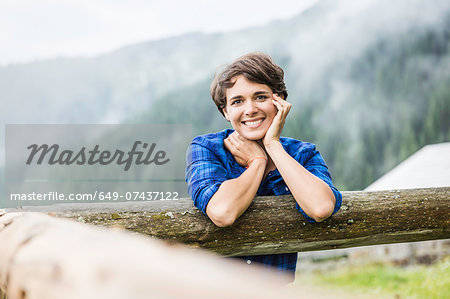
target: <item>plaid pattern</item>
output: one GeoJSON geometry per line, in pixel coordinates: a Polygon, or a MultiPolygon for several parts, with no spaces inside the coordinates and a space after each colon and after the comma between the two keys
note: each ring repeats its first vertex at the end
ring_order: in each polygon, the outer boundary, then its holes
{"type": "MultiPolygon", "coordinates": [[[[239,177],[246,169],[238,164],[231,153],[224,148],[223,140],[235,130],[226,129],[220,132],[198,136],[194,138],[188,149],[187,155],[186,181],[188,184],[188,191],[196,206],[206,215],[206,207],[210,199],[219,188],[222,182],[231,179],[239,177]]],[[[342,202],[342,194],[332,185],[332,181],[327,167],[323,159],[313,143],[302,142],[291,138],[280,137],[280,141],[287,153],[302,165],[309,171],[321,179],[331,187],[336,199],[336,204],[333,214],[339,210],[342,202]]],[[[257,256],[237,257],[247,260],[247,263],[258,262],[267,265],[276,267],[281,271],[295,272],[297,257],[297,253],[290,253],[288,254],[281,254],[257,256]]],[[[272,195],[281,195],[290,194],[289,190],[277,169],[270,172],[260,186],[257,192],[257,196],[272,195]]],[[[306,214],[296,202],[296,207],[310,223],[316,222],[306,214]]]]}

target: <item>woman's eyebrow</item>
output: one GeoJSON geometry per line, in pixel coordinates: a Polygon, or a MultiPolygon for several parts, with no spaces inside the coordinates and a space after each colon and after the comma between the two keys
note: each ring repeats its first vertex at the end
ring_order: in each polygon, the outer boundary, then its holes
{"type": "MultiPolygon", "coordinates": [[[[267,91],[257,91],[253,93],[253,96],[256,96],[265,94],[269,94],[269,92],[267,91]]],[[[236,95],[229,99],[230,101],[236,99],[240,99],[244,97],[241,95],[236,95]]]]}
{"type": "Polygon", "coordinates": [[[244,97],[241,95],[237,95],[229,99],[229,101],[236,99],[240,99],[244,97]]]}
{"type": "Polygon", "coordinates": [[[265,91],[258,91],[253,94],[255,96],[256,95],[269,94],[269,92],[265,91]]]}

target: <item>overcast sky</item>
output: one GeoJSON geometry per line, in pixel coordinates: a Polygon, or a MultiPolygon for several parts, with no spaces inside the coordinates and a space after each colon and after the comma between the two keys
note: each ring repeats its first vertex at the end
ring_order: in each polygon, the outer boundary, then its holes
{"type": "Polygon", "coordinates": [[[319,0],[267,0],[249,1],[237,0],[217,1],[195,0],[74,0],[0,0],[0,65],[61,56],[92,56],[113,50],[123,46],[138,42],[152,40],[194,31],[210,33],[228,31],[264,24],[276,19],[289,19],[319,0]]]}

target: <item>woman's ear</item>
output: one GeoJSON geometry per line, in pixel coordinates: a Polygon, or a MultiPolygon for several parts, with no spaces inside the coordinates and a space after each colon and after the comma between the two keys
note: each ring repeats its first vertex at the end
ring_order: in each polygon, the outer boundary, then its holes
{"type": "Polygon", "coordinates": [[[227,113],[225,108],[222,109],[224,116],[229,123],[230,121],[228,115],[228,113],[227,113]]]}

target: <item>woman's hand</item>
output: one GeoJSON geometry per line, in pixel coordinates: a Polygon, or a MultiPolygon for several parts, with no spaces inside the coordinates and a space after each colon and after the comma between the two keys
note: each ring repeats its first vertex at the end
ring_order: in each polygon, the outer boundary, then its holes
{"type": "Polygon", "coordinates": [[[216,225],[221,227],[230,226],[248,208],[255,196],[262,180],[267,163],[267,157],[262,147],[255,141],[249,140],[237,134],[237,132],[232,132],[224,141],[225,148],[230,151],[239,165],[246,167],[251,163],[251,166],[238,177],[224,181],[216,192],[211,198],[206,208],[206,214],[216,225]],[[263,157],[263,159],[255,159],[257,157],[263,157]]]}
{"type": "Polygon", "coordinates": [[[229,150],[234,157],[237,163],[243,167],[247,167],[250,162],[257,157],[265,157],[267,160],[266,154],[263,148],[255,141],[247,139],[237,134],[237,132],[233,132],[224,140],[224,144],[227,150],[229,150]]]}
{"type": "Polygon", "coordinates": [[[272,101],[278,110],[278,111],[272,122],[272,123],[263,139],[263,144],[266,146],[270,144],[274,141],[279,141],[280,136],[283,129],[286,118],[291,108],[292,104],[286,101],[274,93],[272,101]]]}

